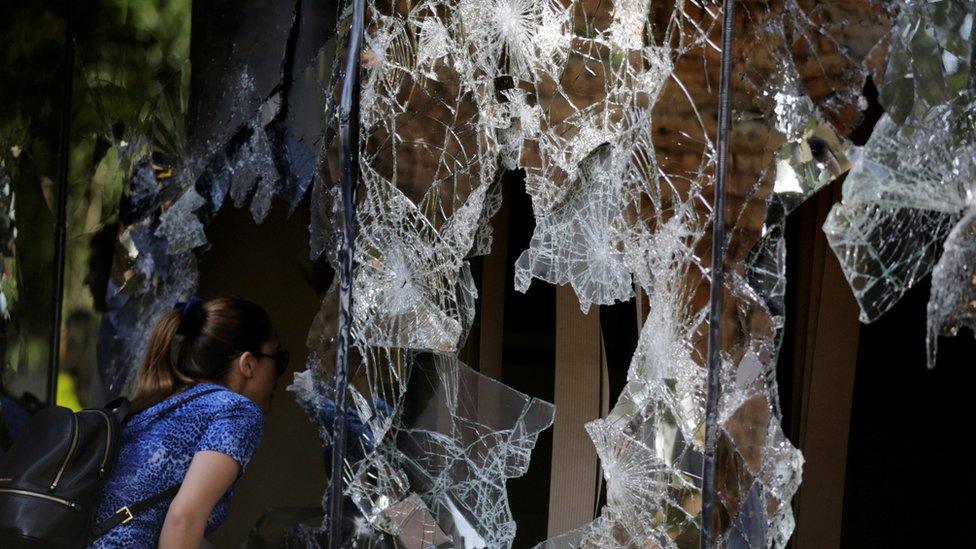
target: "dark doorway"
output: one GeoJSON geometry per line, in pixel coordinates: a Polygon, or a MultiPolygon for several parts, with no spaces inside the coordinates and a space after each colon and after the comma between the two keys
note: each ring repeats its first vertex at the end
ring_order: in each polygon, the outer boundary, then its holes
{"type": "Polygon", "coordinates": [[[926,369],[925,337],[930,278],[926,277],[903,297],[895,307],[872,324],[861,326],[856,372],[847,467],[842,536],[843,547],[971,547],[973,543],[971,529],[965,526],[976,512],[976,448],[967,438],[973,431],[973,388],[976,384],[976,342],[968,331],[940,340],[937,367],[926,369]]]}

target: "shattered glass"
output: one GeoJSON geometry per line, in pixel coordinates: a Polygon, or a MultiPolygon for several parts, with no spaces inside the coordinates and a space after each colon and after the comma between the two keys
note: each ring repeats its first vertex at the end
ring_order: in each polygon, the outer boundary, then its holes
{"type": "Polygon", "coordinates": [[[911,140],[903,137],[898,126],[889,118],[882,118],[869,142],[861,149],[845,182],[843,203],[833,209],[825,226],[825,231],[861,304],[863,321],[873,321],[898,300],[905,291],[929,272],[940,254],[942,245],[966,204],[966,192],[962,182],[945,181],[943,175],[948,167],[937,162],[926,152],[915,149],[911,140]],[[889,238],[896,233],[902,238],[889,238]]]}
{"type": "MultiPolygon", "coordinates": [[[[525,474],[537,435],[551,424],[555,413],[552,405],[520,393],[467,367],[453,356],[445,354],[389,354],[377,351],[364,362],[377,362],[378,366],[365,366],[366,391],[374,391],[371,399],[354,387],[347,435],[353,448],[364,448],[348,452],[346,464],[348,488],[346,494],[364,518],[374,525],[376,533],[350,527],[346,543],[362,543],[386,536],[403,536],[406,529],[424,541],[418,547],[451,542],[448,546],[491,547],[510,545],[516,527],[505,498],[505,480],[525,474]]],[[[322,412],[334,407],[335,387],[324,385],[317,356],[310,370],[297,374],[291,389],[310,416],[318,420],[325,445],[331,445],[334,415],[322,412]]]]}
{"type": "MultiPolygon", "coordinates": [[[[262,222],[277,199],[293,210],[309,200],[311,255],[335,262],[339,243],[335,101],[344,78],[361,78],[360,164],[353,288],[353,340],[343,492],[345,545],[415,547],[511,547],[517,526],[507,501],[506,481],[525,474],[537,437],[554,422],[554,407],[474,371],[457,358],[475,319],[477,294],[469,259],[492,251],[491,217],[501,208],[503,173],[522,169],[535,220],[531,241],[515,262],[514,287],[525,292],[535,280],[573,287],[583,311],[645,295],[647,307],[624,389],[609,414],[586,425],[605,477],[606,504],[592,522],[544,541],[539,547],[672,547],[696,545],[701,531],[707,319],[716,160],[715,127],[722,12],[720,0],[421,0],[404,4],[373,0],[368,4],[361,75],[340,74],[350,9],[339,14],[333,38],[319,4],[247,2],[229,41],[205,35],[190,76],[178,70],[175,87],[137,109],[137,121],[118,126],[115,113],[100,113],[99,167],[123,179],[113,266],[99,340],[102,379],[110,396],[123,391],[145,350],[147,332],[161,314],[196,291],[210,220],[230,202],[262,222]],[[322,119],[303,120],[291,106],[300,100],[314,104],[322,119]],[[189,104],[185,83],[198,92],[189,104]],[[205,82],[219,73],[221,86],[205,82]]],[[[925,274],[934,276],[929,309],[929,355],[934,361],[937,337],[976,327],[976,212],[972,205],[976,175],[972,0],[911,1],[853,0],[764,0],[736,3],[726,264],[720,379],[716,538],[726,547],[786,546],[794,526],[790,502],[798,487],[803,458],[782,431],[774,370],[785,314],[785,216],[814,192],[846,173],[843,203],[835,206],[824,228],[868,322],[882,314],[925,274]],[[862,148],[850,142],[868,102],[861,94],[870,76],[886,112],[862,148]]],[[[334,285],[309,331],[309,365],[290,386],[329,446],[333,441],[338,300],[334,285]]],[[[0,186],[0,261],[9,268],[16,233],[15,195],[21,140],[4,125],[0,186]]],[[[91,77],[91,102],[103,103],[126,82],[91,77]]],[[[300,527],[292,535],[309,545],[324,545],[323,529],[300,527]]],[[[0,326],[7,327],[9,285],[0,285],[0,326]]]]}
{"type": "Polygon", "coordinates": [[[514,536],[516,524],[505,502],[505,480],[524,474],[528,467],[531,451],[540,432],[550,426],[554,417],[554,406],[517,392],[497,381],[471,370],[453,357],[433,355],[430,360],[416,363],[400,419],[405,427],[398,432],[398,461],[402,461],[413,490],[424,495],[442,524],[450,524],[456,541],[463,539],[466,545],[495,547],[508,544],[514,536]],[[429,395],[426,402],[421,395],[429,395]]]}
{"type": "Polygon", "coordinates": [[[976,3],[966,0],[949,0],[937,2],[902,1],[889,41],[890,54],[880,78],[880,100],[886,112],[866,144],[854,153],[853,167],[844,184],[843,202],[833,208],[823,228],[861,307],[861,321],[872,322],[894,305],[909,288],[931,272],[933,276],[928,312],[928,366],[936,364],[938,336],[955,336],[961,326],[972,328],[974,310],[971,248],[973,184],[976,179],[976,118],[974,114],[973,31],[976,3]]]}
{"type": "MultiPolygon", "coordinates": [[[[782,230],[785,215],[808,196],[846,170],[848,143],[840,136],[850,130],[861,105],[862,63],[873,43],[863,46],[835,19],[842,6],[832,3],[765,3],[739,7],[746,15],[737,20],[734,58],[738,76],[733,85],[732,169],[729,193],[731,220],[727,259],[730,275],[723,321],[724,335],[717,484],[719,509],[714,531],[721,546],[785,546],[794,526],[789,502],[798,487],[802,457],[784,436],[780,424],[773,369],[784,316],[785,258],[782,230]],[[825,66],[802,62],[817,55],[832,55],[843,70],[827,73],[825,66]]],[[[607,486],[607,504],[597,521],[543,543],[544,547],[586,547],[683,546],[697,544],[700,527],[701,472],[704,440],[704,332],[707,304],[700,297],[707,286],[710,213],[707,208],[714,167],[713,129],[704,122],[714,116],[716,96],[699,71],[717,84],[717,66],[696,49],[672,51],[674,69],[652,112],[655,127],[671,131],[638,146],[648,161],[637,192],[647,193],[637,203],[656,206],[636,211],[635,239],[622,242],[627,272],[648,297],[649,308],[623,393],[609,416],[587,425],[601,459],[607,486]],[[657,206],[677,195],[688,199],[670,208],[657,206]]],[[[696,36],[707,47],[716,42],[717,5],[709,7],[712,27],[677,42],[694,45],[696,36]]],[[[865,2],[862,22],[876,37],[883,11],[865,2]]],[[[672,29],[695,8],[680,1],[664,29],[672,29]]],[[[591,297],[603,304],[594,292],[579,296],[584,308],[591,297]]],[[[589,194],[579,201],[601,201],[601,194],[589,194]]]]}
{"type": "MultiPolygon", "coordinates": [[[[411,397],[418,365],[408,358],[416,350],[438,351],[445,360],[461,345],[471,309],[462,301],[465,258],[491,249],[486,220],[496,210],[498,169],[523,169],[536,220],[532,242],[516,263],[515,287],[526,291],[533,278],[574,287],[583,309],[632,298],[636,287],[648,297],[649,308],[625,389],[610,415],[586,426],[597,447],[607,484],[607,504],[595,522],[544,543],[548,546],[621,547],[696,543],[699,534],[704,420],[704,337],[711,213],[708,207],[714,169],[713,119],[718,78],[714,53],[721,12],[717,2],[619,3],[442,0],[403,5],[368,2],[362,92],[362,194],[358,209],[355,334],[357,363],[366,379],[352,394],[360,418],[376,418],[373,433],[409,432],[411,416],[378,414],[372,403],[379,394],[388,403],[411,397]]],[[[734,56],[742,70],[733,91],[737,129],[732,154],[742,153],[732,175],[728,299],[721,403],[719,540],[724,544],[784,546],[793,528],[789,501],[798,486],[801,456],[782,435],[773,370],[783,320],[784,256],[782,225],[786,212],[848,169],[848,134],[863,108],[864,65],[884,32],[888,11],[872,2],[859,2],[853,11],[840,3],[768,2],[746,7],[734,56]],[[817,56],[831,57],[830,69],[817,56]]],[[[381,530],[383,510],[408,499],[417,476],[442,491],[455,484],[469,492],[471,471],[448,481],[428,459],[404,471],[397,460],[412,455],[409,438],[396,437],[396,453],[374,452],[352,465],[346,489],[368,523],[381,530]]],[[[459,532],[458,517],[477,525],[507,525],[510,518],[501,491],[475,518],[443,505],[426,487],[418,494],[444,533],[459,532]]],[[[335,297],[309,333],[320,377],[328,378],[334,356],[335,297]]],[[[508,546],[514,534],[505,526],[488,538],[479,527],[456,546],[508,546]]],[[[319,193],[319,211],[335,211],[335,193],[319,193]]],[[[443,455],[442,442],[426,454],[443,455]]],[[[449,414],[445,429],[461,418],[449,414]]]]}
{"type": "Polygon", "coordinates": [[[314,166],[321,158],[311,143],[320,137],[289,119],[288,108],[291,102],[303,100],[325,85],[314,78],[300,78],[328,38],[322,33],[306,33],[301,40],[288,41],[305,21],[299,10],[281,11],[272,6],[255,3],[254,9],[241,9],[245,20],[235,20],[221,33],[238,33],[237,39],[265,45],[258,55],[223,50],[217,35],[207,37],[197,50],[204,53],[194,67],[191,81],[207,74],[221,74],[230,86],[193,86],[199,92],[190,106],[185,99],[168,99],[169,111],[152,112],[132,130],[132,135],[116,136],[112,144],[127,161],[126,188],[119,214],[121,225],[99,342],[100,369],[108,394],[119,394],[132,382],[152,326],[175,302],[185,300],[197,290],[198,277],[197,257],[209,247],[205,228],[229,199],[238,208],[248,205],[256,223],[264,222],[276,197],[284,199],[292,212],[303,199],[314,178],[314,166]]]}

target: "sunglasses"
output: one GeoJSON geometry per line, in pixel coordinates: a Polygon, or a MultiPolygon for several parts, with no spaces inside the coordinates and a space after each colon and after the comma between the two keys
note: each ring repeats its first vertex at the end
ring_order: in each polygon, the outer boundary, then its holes
{"type": "Polygon", "coordinates": [[[275,364],[276,375],[279,377],[284,374],[288,366],[290,358],[290,354],[288,350],[279,347],[273,354],[267,354],[259,352],[252,352],[252,355],[265,358],[271,358],[275,364]]]}

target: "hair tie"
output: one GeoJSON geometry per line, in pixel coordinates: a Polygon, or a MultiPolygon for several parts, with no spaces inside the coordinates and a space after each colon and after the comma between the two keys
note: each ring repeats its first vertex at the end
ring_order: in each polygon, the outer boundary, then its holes
{"type": "Polygon", "coordinates": [[[179,302],[173,308],[179,310],[181,317],[180,323],[176,333],[179,335],[190,336],[196,336],[200,334],[203,328],[206,319],[202,300],[196,296],[192,296],[187,302],[179,302]]]}

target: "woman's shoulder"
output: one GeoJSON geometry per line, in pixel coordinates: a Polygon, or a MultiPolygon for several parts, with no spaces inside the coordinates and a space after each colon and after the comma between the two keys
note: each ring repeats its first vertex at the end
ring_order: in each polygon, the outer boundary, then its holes
{"type": "MultiPolygon", "coordinates": [[[[208,408],[201,411],[188,411],[194,422],[203,426],[202,436],[197,442],[195,447],[196,451],[208,450],[223,453],[230,456],[241,465],[242,469],[246,467],[258,444],[263,433],[264,415],[259,406],[245,396],[221,387],[197,399],[209,401],[201,403],[208,408]]],[[[206,391],[207,387],[200,389],[206,391]]]]}
{"type": "Polygon", "coordinates": [[[187,404],[199,411],[204,408],[216,412],[222,412],[233,411],[247,415],[263,416],[259,406],[249,398],[220,385],[204,383],[195,386],[188,390],[185,398],[192,398],[194,399],[187,404]],[[193,394],[200,394],[201,396],[193,398],[193,394]]]}
{"type": "Polygon", "coordinates": [[[174,419],[184,417],[192,417],[198,420],[203,420],[208,417],[218,417],[230,415],[252,418],[259,422],[263,415],[259,407],[247,397],[220,385],[208,383],[200,383],[176,393],[136,415],[128,422],[134,425],[152,421],[156,418],[170,416],[174,419]]]}
{"type": "MultiPolygon", "coordinates": [[[[184,408],[178,418],[173,418],[179,423],[190,421],[205,432],[204,439],[216,437],[222,439],[227,438],[235,440],[239,438],[247,439],[260,437],[263,431],[264,415],[258,405],[245,396],[219,385],[209,384],[198,384],[189,390],[200,395],[195,398],[189,393],[186,398],[194,398],[184,408]]],[[[217,446],[222,448],[229,445],[222,443],[217,446]]]]}

